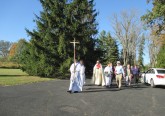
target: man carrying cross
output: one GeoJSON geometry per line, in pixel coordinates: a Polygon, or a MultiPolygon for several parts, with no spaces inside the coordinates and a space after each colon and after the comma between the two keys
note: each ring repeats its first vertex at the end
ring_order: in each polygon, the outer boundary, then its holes
{"type": "Polygon", "coordinates": [[[79,64],[76,58],[75,60],[75,54],[76,56],[75,51],[75,47],[76,43],[77,43],[79,42],[75,42],[75,39],[74,40],[74,42],[70,42],[74,44],[74,63],[71,65],[70,70],[71,74],[70,81],[69,91],[66,91],[70,93],[82,91],[82,87],[80,73],[81,67],[80,62],[79,64]]]}

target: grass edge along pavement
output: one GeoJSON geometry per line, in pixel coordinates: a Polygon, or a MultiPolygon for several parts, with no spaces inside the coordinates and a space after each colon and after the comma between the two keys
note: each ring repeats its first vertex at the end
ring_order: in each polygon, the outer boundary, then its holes
{"type": "Polygon", "coordinates": [[[8,69],[0,68],[0,86],[9,86],[20,85],[24,84],[33,83],[47,81],[54,80],[54,78],[44,78],[36,76],[30,76],[26,73],[22,71],[19,69],[8,69]]]}

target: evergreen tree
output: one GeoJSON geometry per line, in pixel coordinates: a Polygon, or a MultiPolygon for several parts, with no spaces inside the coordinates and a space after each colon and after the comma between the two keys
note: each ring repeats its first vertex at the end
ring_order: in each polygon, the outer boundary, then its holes
{"type": "MultiPolygon", "coordinates": [[[[118,60],[122,63],[120,64],[124,64],[123,51],[123,49],[121,49],[119,55],[119,59],[118,60]]],[[[131,64],[131,63],[130,62],[130,64],[131,64]]]]}
{"type": "Polygon", "coordinates": [[[24,61],[24,59],[29,60],[25,58],[24,57],[23,51],[25,50],[27,44],[28,44],[26,40],[22,38],[23,39],[21,39],[17,42],[15,44],[15,49],[13,49],[14,51],[13,50],[14,53],[12,57],[11,56],[11,60],[18,63],[23,65],[24,63],[21,62],[22,58],[24,61]]]}
{"type": "Polygon", "coordinates": [[[144,35],[142,35],[142,39],[139,45],[139,48],[138,53],[139,51],[138,59],[138,63],[141,68],[144,68],[143,61],[144,49],[145,39],[144,35]]]}
{"type": "MultiPolygon", "coordinates": [[[[40,17],[36,15],[36,20],[37,28],[32,31],[26,29],[27,33],[31,36],[30,42],[25,44],[28,45],[23,53],[24,55],[21,60],[24,64],[22,68],[27,72],[32,75],[37,75],[46,77],[50,77],[59,75],[67,73],[70,65],[73,60],[73,45],[69,43],[75,39],[81,43],[76,46],[77,59],[84,59],[87,64],[93,60],[92,55],[94,55],[94,48],[95,42],[93,37],[97,32],[96,25],[97,27],[96,19],[97,13],[94,9],[94,5],[93,0],[40,0],[41,3],[44,10],[40,13],[40,17]]],[[[88,70],[90,65],[87,65],[86,69],[88,70]]]]}
{"type": "MultiPolygon", "coordinates": [[[[95,54],[94,48],[95,46],[95,42],[94,37],[96,33],[97,35],[97,28],[96,30],[97,25],[96,21],[96,17],[98,14],[94,8],[94,0],[73,0],[72,4],[71,5],[69,10],[67,11],[70,11],[72,16],[71,15],[72,25],[69,27],[72,27],[72,32],[68,35],[72,34],[71,38],[72,38],[71,42],[74,38],[81,43],[78,45],[77,46],[77,57],[78,59],[82,59],[85,61],[86,69],[87,73],[92,73],[91,69],[93,69],[93,64],[94,64],[96,60],[95,54]]],[[[73,52],[73,47],[72,49],[72,54],[73,52]]],[[[73,55],[72,56],[73,58],[73,55]]]]}
{"type": "Polygon", "coordinates": [[[158,54],[157,59],[157,65],[156,66],[161,68],[165,68],[165,51],[164,53],[165,49],[165,44],[163,44],[158,54]]]}
{"type": "Polygon", "coordinates": [[[108,52],[107,55],[107,60],[108,60],[114,64],[116,63],[116,62],[119,58],[119,52],[117,42],[116,43],[115,39],[112,38],[110,34],[110,33],[107,34],[107,38],[109,41],[109,47],[107,48],[109,48],[107,52],[108,52]]]}
{"type": "Polygon", "coordinates": [[[97,37],[97,42],[96,46],[98,54],[97,60],[98,59],[102,61],[102,62],[106,62],[106,57],[105,59],[106,53],[106,46],[107,48],[106,43],[106,31],[102,30],[104,31],[100,32],[100,34],[98,38],[97,37]]]}
{"type": "Polygon", "coordinates": [[[99,38],[98,39],[98,46],[99,44],[98,48],[102,51],[101,53],[103,54],[100,54],[100,58],[105,65],[107,62],[117,63],[115,62],[117,61],[119,57],[118,56],[119,52],[118,54],[118,47],[116,41],[111,37],[110,33],[105,34],[107,33],[103,30],[100,34],[99,38]]]}

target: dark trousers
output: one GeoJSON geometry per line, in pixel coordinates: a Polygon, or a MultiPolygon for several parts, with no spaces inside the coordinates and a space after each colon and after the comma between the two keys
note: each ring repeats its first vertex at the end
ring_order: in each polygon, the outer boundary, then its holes
{"type": "Polygon", "coordinates": [[[112,74],[111,82],[111,86],[114,79],[115,81],[115,74],[112,74]]]}
{"type": "Polygon", "coordinates": [[[139,74],[133,74],[134,82],[134,84],[138,84],[139,78],[139,74]]]}

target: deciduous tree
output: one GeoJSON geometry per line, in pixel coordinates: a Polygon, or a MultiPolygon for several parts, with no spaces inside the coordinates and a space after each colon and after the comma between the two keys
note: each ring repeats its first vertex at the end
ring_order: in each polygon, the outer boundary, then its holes
{"type": "Polygon", "coordinates": [[[115,38],[117,40],[118,40],[122,47],[123,52],[122,50],[123,55],[124,65],[128,64],[126,63],[132,64],[132,61],[134,65],[137,61],[136,56],[139,44],[141,40],[142,30],[143,30],[139,19],[137,14],[136,11],[132,10],[131,12],[124,11],[119,15],[115,14],[112,19],[112,26],[114,30],[115,38]]]}
{"type": "Polygon", "coordinates": [[[12,44],[12,43],[8,41],[0,40],[0,56],[4,57],[2,58],[7,58],[7,57],[9,53],[10,48],[12,44]]]}

